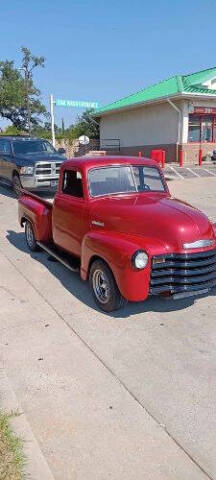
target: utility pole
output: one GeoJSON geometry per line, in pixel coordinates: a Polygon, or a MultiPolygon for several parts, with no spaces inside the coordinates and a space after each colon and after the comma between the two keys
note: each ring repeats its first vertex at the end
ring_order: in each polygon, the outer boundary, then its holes
{"type": "Polygon", "coordinates": [[[26,94],[26,98],[27,116],[27,126],[29,135],[30,137],[31,131],[31,120],[30,122],[31,116],[30,108],[29,95],[29,87],[30,71],[29,73],[27,69],[25,69],[25,76],[26,94]]]}
{"type": "Polygon", "coordinates": [[[51,94],[50,97],[50,107],[51,123],[52,138],[52,142],[54,149],[55,147],[55,132],[54,115],[54,103],[55,105],[53,94],[51,94]]]}

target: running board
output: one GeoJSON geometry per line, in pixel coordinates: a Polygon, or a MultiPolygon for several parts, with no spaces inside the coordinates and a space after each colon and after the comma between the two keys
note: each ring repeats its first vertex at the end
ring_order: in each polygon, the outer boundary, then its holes
{"type": "Polygon", "coordinates": [[[37,245],[42,249],[48,253],[49,255],[53,257],[61,263],[67,268],[73,272],[79,272],[79,268],[77,267],[73,267],[70,262],[71,261],[67,260],[66,256],[64,257],[58,252],[57,252],[55,248],[53,248],[45,243],[38,241],[37,240],[37,245]]]}

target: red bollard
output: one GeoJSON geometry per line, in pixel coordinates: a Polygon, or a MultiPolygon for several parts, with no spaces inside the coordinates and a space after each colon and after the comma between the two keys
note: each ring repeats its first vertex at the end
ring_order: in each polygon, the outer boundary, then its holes
{"type": "Polygon", "coordinates": [[[199,166],[203,165],[202,164],[202,150],[200,147],[199,152],[199,166]]]}
{"type": "Polygon", "coordinates": [[[142,157],[142,152],[140,151],[139,150],[138,155],[139,158],[142,157]]]}
{"type": "Polygon", "coordinates": [[[179,151],[179,166],[182,167],[183,167],[183,151],[181,148],[179,151]]]}
{"type": "Polygon", "coordinates": [[[162,151],[161,165],[163,169],[165,165],[165,151],[162,151]]]}

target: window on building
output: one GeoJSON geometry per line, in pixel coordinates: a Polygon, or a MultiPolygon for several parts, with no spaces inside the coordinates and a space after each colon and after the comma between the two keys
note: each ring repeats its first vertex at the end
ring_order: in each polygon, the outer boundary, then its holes
{"type": "Polygon", "coordinates": [[[190,115],[189,120],[189,128],[188,141],[191,142],[199,142],[200,140],[200,117],[198,116],[190,115]]]}
{"type": "Polygon", "coordinates": [[[191,142],[216,142],[216,116],[212,115],[195,115],[191,114],[189,117],[189,122],[188,141],[191,142]]]}
{"type": "Polygon", "coordinates": [[[64,194],[76,197],[82,198],[83,196],[83,192],[82,177],[80,172],[71,170],[66,170],[64,173],[63,183],[63,187],[62,190],[64,194]]]}
{"type": "Polygon", "coordinates": [[[203,116],[203,118],[201,120],[201,141],[204,142],[211,142],[213,141],[212,136],[212,124],[213,118],[210,116],[203,116]]]}

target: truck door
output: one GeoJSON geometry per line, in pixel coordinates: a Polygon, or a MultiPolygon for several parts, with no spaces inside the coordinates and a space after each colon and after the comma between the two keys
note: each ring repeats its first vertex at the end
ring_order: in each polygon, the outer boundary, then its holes
{"type": "Polygon", "coordinates": [[[53,208],[53,239],[56,244],[70,253],[79,256],[81,255],[81,248],[82,238],[89,229],[89,223],[88,212],[86,208],[86,202],[83,191],[83,182],[81,172],[76,169],[69,169],[64,171],[63,177],[62,188],[61,192],[56,195],[53,208]]]}

